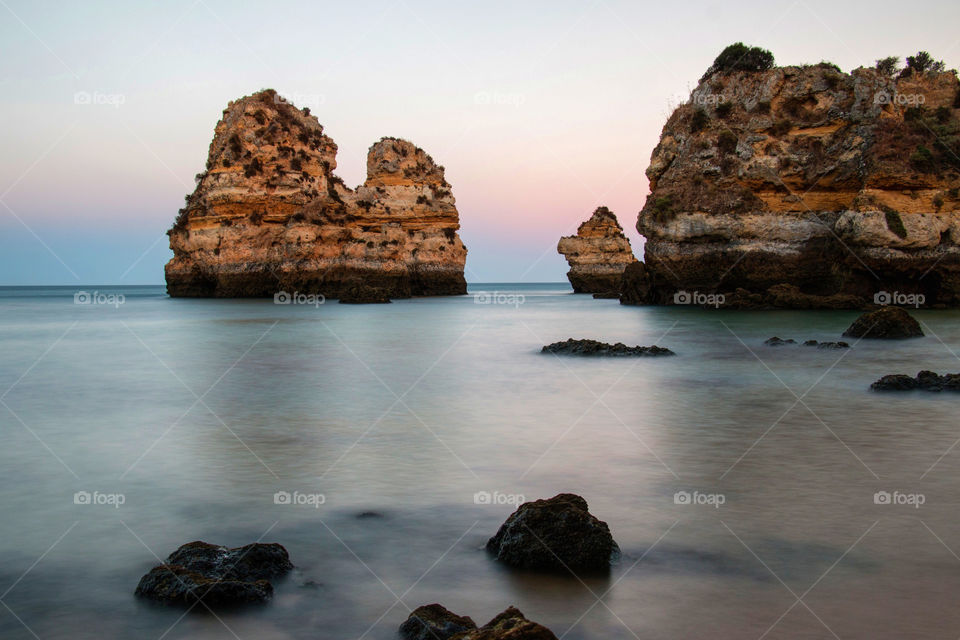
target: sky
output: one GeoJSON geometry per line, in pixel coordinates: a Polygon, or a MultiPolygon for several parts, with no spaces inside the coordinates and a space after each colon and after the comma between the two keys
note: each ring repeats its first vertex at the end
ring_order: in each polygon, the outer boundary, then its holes
{"type": "Polygon", "coordinates": [[[215,124],[229,101],[270,86],[313,112],[339,147],[337,172],[351,186],[364,182],[366,149],[383,135],[411,139],[444,165],[461,216],[461,236],[469,250],[466,275],[471,282],[562,282],[567,266],[555,245],[601,204],[615,211],[640,258],[643,243],[634,226],[649,189],[644,172],[667,116],[726,45],[738,40],[772,50],[779,65],[831,61],[847,71],[889,55],[905,56],[923,48],[952,68],[960,66],[960,2],[932,0],[924,3],[799,0],[647,2],[532,0],[470,2],[401,0],[253,3],[213,0],[51,2],[0,0],[0,251],[0,285],[163,284],[163,264],[172,257],[165,235],[204,164],[215,124]]]}

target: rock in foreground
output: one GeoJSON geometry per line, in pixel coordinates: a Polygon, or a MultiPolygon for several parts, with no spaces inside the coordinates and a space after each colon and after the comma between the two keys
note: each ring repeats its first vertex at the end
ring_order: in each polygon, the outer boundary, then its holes
{"type": "Polygon", "coordinates": [[[416,608],[401,625],[399,629],[401,636],[406,640],[447,640],[460,633],[477,629],[476,625],[470,617],[454,614],[439,604],[431,604],[416,608]]]}
{"type": "MultiPolygon", "coordinates": [[[[845,349],[851,347],[848,343],[841,341],[831,341],[819,342],[816,340],[807,340],[802,343],[802,346],[815,347],[822,349],[845,349]]],[[[774,347],[790,345],[795,345],[798,343],[793,339],[784,339],[774,336],[763,342],[767,346],[774,346],[774,347]]]]}
{"type": "Polygon", "coordinates": [[[370,147],[367,156],[365,183],[352,190],[335,174],[337,147],[314,116],[291,105],[271,89],[231,102],[217,125],[209,149],[206,170],[196,176],[196,187],[168,233],[174,256],[165,268],[168,294],[181,297],[269,297],[281,291],[343,299],[346,288],[357,282],[382,290],[387,297],[466,294],[464,267],[467,252],[458,235],[459,215],[443,169],[427,153],[410,142],[386,137],[370,147]]]}
{"type": "Polygon", "coordinates": [[[676,355],[670,349],[654,346],[635,346],[631,347],[619,342],[612,345],[589,339],[569,339],[565,341],[557,342],[544,346],[540,352],[545,353],[594,356],[665,356],[676,355]]]}
{"type": "Polygon", "coordinates": [[[192,605],[200,601],[212,606],[263,602],[270,599],[274,591],[269,580],[283,575],[293,568],[285,548],[278,544],[256,543],[236,548],[229,548],[197,541],[183,545],[166,559],[165,563],[154,568],[142,577],[135,591],[135,595],[160,601],[169,604],[192,605]]]}
{"type": "Polygon", "coordinates": [[[894,391],[923,390],[936,392],[945,391],[960,391],[960,374],[950,374],[940,375],[930,371],[922,371],[914,378],[902,374],[886,375],[871,385],[871,390],[882,391],[894,391]]]}
{"type": "Polygon", "coordinates": [[[406,640],[557,640],[555,635],[545,627],[529,620],[515,607],[508,608],[482,627],[478,628],[469,617],[457,616],[437,603],[417,608],[400,627],[401,636],[406,640]]]}
{"type": "Polygon", "coordinates": [[[881,339],[899,339],[924,336],[924,334],[918,322],[906,311],[900,307],[888,306],[877,310],[863,314],[842,334],[846,337],[881,339]]]}
{"type": "Polygon", "coordinates": [[[523,503],[502,525],[496,535],[489,540],[486,547],[500,561],[519,568],[562,572],[572,571],[576,573],[608,571],[613,558],[619,551],[607,524],[589,513],[587,502],[581,497],[574,494],[560,494],[552,498],[523,503]]]}
{"type": "Polygon", "coordinates": [[[629,242],[615,216],[607,207],[601,206],[596,209],[590,219],[580,225],[576,235],[562,237],[558,244],[558,253],[564,255],[570,267],[567,276],[575,293],[589,293],[598,294],[603,297],[619,297],[623,272],[627,266],[637,261],[629,242]]]}

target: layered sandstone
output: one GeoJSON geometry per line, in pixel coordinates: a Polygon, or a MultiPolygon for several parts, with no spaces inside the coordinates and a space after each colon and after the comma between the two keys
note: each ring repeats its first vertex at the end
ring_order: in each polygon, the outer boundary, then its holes
{"type": "Polygon", "coordinates": [[[872,303],[879,292],[921,293],[929,305],[960,305],[960,148],[958,144],[960,89],[955,72],[927,72],[898,76],[863,67],[847,74],[827,63],[813,66],[773,68],[768,71],[716,73],[706,76],[692,93],[690,101],[676,109],[664,127],[647,172],[651,190],[636,227],[646,238],[644,264],[628,269],[621,301],[628,303],[669,303],[679,290],[724,294],[729,305],[786,307],[858,307],[872,303]]]}
{"type": "Polygon", "coordinates": [[[268,297],[280,291],[319,294],[335,299],[360,287],[393,297],[466,294],[463,271],[467,251],[457,234],[460,219],[443,168],[421,149],[404,140],[385,137],[368,149],[366,181],[353,191],[335,174],[337,146],[314,116],[287,103],[271,89],[231,102],[217,125],[204,172],[197,175],[197,184],[169,233],[173,258],[166,266],[167,289],[171,296],[224,297],[268,297]]]}
{"type": "Polygon", "coordinates": [[[606,207],[601,206],[597,208],[589,219],[580,225],[576,235],[562,237],[558,244],[558,252],[564,255],[570,267],[567,276],[576,293],[594,293],[603,294],[620,291],[621,279],[625,268],[636,260],[627,237],[623,234],[623,230],[614,214],[606,207]]]}

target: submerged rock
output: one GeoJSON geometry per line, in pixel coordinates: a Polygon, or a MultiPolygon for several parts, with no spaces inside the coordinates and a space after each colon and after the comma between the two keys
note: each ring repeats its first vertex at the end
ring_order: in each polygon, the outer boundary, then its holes
{"type": "Polygon", "coordinates": [[[960,391],[960,373],[940,375],[934,372],[925,370],[918,373],[915,378],[902,374],[886,375],[872,384],[870,389],[880,391],[904,391],[917,389],[936,392],[943,391],[960,391]]]}
{"type": "Polygon", "coordinates": [[[560,494],[552,498],[524,503],[509,517],[485,547],[502,562],[519,568],[552,571],[595,572],[608,570],[613,558],[619,551],[607,524],[589,513],[587,502],[580,496],[573,494],[560,494]]]}
{"type": "MultiPolygon", "coordinates": [[[[851,347],[848,343],[841,341],[835,341],[819,342],[816,340],[807,340],[802,343],[802,346],[812,347],[816,347],[820,349],[845,349],[851,347]]],[[[765,341],[764,344],[768,346],[773,346],[796,345],[796,341],[792,339],[784,339],[774,336],[765,341]]]]}
{"type": "Polygon", "coordinates": [[[169,604],[191,605],[199,601],[212,605],[222,605],[264,602],[272,596],[273,588],[269,580],[283,575],[293,568],[286,549],[279,544],[256,543],[233,549],[196,540],[182,546],[170,555],[163,564],[156,567],[142,577],[135,591],[135,595],[160,601],[169,604]]]}
{"type": "Polygon", "coordinates": [[[405,640],[448,640],[454,636],[466,631],[474,630],[478,627],[471,618],[466,616],[458,616],[437,603],[419,607],[412,612],[399,628],[400,634],[405,640]]]}
{"type": "Polygon", "coordinates": [[[842,334],[846,337],[881,339],[900,339],[912,337],[920,337],[924,334],[918,322],[906,311],[900,307],[886,306],[874,311],[863,314],[842,334]]]}
{"type": "Polygon", "coordinates": [[[670,349],[653,346],[635,346],[631,347],[619,342],[612,345],[589,339],[567,339],[569,340],[554,343],[544,346],[540,352],[544,353],[601,356],[661,356],[676,355],[670,349]]]}

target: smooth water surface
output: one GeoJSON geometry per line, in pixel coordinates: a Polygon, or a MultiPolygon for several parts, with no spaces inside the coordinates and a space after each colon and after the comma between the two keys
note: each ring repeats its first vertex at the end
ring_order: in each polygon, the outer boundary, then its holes
{"type": "Polygon", "coordinates": [[[960,499],[957,394],[878,394],[868,388],[883,373],[960,372],[960,313],[919,310],[928,337],[900,342],[858,342],[845,351],[763,346],[766,337],[837,340],[855,312],[745,312],[683,308],[632,308],[571,293],[565,285],[472,285],[470,291],[501,295],[406,300],[387,305],[278,305],[269,300],[188,300],[167,298],[161,287],[86,287],[92,304],[74,304],[75,288],[0,288],[0,635],[4,638],[392,638],[412,607],[436,601],[482,623],[511,604],[564,638],[944,638],[960,636],[960,499]],[[132,596],[140,576],[181,544],[197,539],[234,546],[260,540],[285,544],[298,570],[276,583],[276,597],[267,605],[215,615],[154,605],[132,596]],[[482,546],[515,507],[509,501],[553,496],[561,491],[581,494],[614,534],[623,554],[608,578],[579,579],[512,571],[493,562],[482,546]],[[590,359],[542,355],[540,346],[572,336],[670,347],[676,358],[590,359]],[[877,491],[922,497],[923,505],[875,504],[877,491]],[[276,504],[276,492],[296,493],[320,504],[276,504]],[[123,504],[74,504],[81,491],[123,504]]]}

